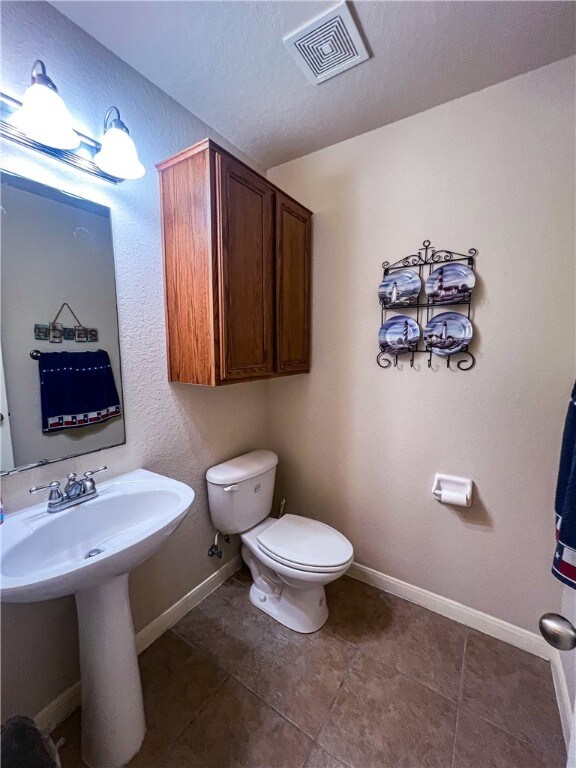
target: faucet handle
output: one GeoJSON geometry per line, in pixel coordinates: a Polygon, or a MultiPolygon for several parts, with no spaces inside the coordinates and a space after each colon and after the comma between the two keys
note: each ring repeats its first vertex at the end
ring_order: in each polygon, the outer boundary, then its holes
{"type": "Polygon", "coordinates": [[[103,466],[97,469],[84,472],[84,486],[87,493],[96,492],[96,486],[94,480],[92,479],[94,474],[101,472],[107,469],[107,466],[103,466]]]}
{"type": "Polygon", "coordinates": [[[76,473],[72,472],[67,475],[67,482],[64,491],[66,493],[68,493],[76,481],[76,473]]]}
{"type": "Polygon", "coordinates": [[[91,470],[84,472],[84,477],[88,479],[90,479],[94,474],[107,470],[107,466],[103,466],[94,470],[91,470]]]}
{"type": "Polygon", "coordinates": [[[47,485],[39,486],[34,486],[29,489],[30,494],[34,494],[42,490],[49,489],[55,489],[60,487],[60,481],[53,481],[47,485]]]}
{"type": "Polygon", "coordinates": [[[29,489],[30,494],[34,494],[42,490],[50,489],[49,502],[58,502],[63,499],[63,495],[60,489],[60,481],[53,481],[47,485],[41,486],[34,486],[29,489]]]}

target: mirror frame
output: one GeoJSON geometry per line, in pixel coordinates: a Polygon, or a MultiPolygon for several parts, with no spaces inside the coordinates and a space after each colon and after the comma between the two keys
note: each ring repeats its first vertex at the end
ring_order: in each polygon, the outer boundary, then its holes
{"type": "Polygon", "coordinates": [[[68,454],[57,458],[40,460],[6,470],[0,469],[0,477],[12,475],[31,469],[48,465],[85,455],[94,454],[126,444],[127,440],[124,395],[124,381],[122,373],[122,354],[120,338],[120,330],[118,310],[118,295],[116,273],[116,261],[112,223],[112,209],[99,203],[88,200],[77,195],[22,176],[4,169],[0,169],[0,188],[5,183],[13,187],[57,201],[63,197],[68,198],[72,205],[87,211],[106,216],[110,223],[112,247],[112,264],[115,290],[116,320],[118,331],[120,391],[120,399],[124,429],[124,438],[121,442],[88,451],[81,451],[68,454]]]}

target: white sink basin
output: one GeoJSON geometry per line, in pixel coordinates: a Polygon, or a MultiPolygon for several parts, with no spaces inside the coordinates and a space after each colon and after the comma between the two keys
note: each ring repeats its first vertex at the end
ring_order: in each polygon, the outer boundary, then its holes
{"type": "Polygon", "coordinates": [[[56,513],[47,513],[47,501],[7,516],[0,530],[0,576],[1,600],[7,602],[31,602],[75,594],[78,615],[82,693],[82,758],[92,768],[121,768],[140,750],[146,727],[128,588],[128,574],[136,566],[151,556],[182,521],[194,499],[194,491],[184,483],[140,469],[98,485],[99,495],[94,499],[56,513]]]}
{"type": "Polygon", "coordinates": [[[114,576],[127,573],[153,554],[182,521],[194,498],[194,491],[183,483],[141,469],[98,485],[99,494],[96,498],[60,512],[48,514],[45,502],[7,516],[0,529],[1,551],[0,577],[1,581],[1,599],[5,602],[33,602],[70,594],[95,587],[114,576]],[[88,558],[88,553],[97,549],[102,551],[88,558]]]}

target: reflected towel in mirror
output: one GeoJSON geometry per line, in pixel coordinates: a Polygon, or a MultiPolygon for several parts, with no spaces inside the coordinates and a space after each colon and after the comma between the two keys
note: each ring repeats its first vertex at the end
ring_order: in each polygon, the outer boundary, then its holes
{"type": "Polygon", "coordinates": [[[42,432],[49,433],[66,429],[82,427],[104,422],[121,414],[120,402],[108,353],[102,350],[87,352],[64,352],[42,353],[39,360],[40,385],[42,418],[42,432]]]}

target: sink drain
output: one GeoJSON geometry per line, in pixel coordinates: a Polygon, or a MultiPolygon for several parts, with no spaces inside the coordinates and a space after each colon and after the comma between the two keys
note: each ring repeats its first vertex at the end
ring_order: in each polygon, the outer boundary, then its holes
{"type": "Polygon", "coordinates": [[[89,551],[85,557],[85,559],[87,559],[95,556],[101,553],[102,553],[103,550],[98,548],[94,548],[89,551]]]}

